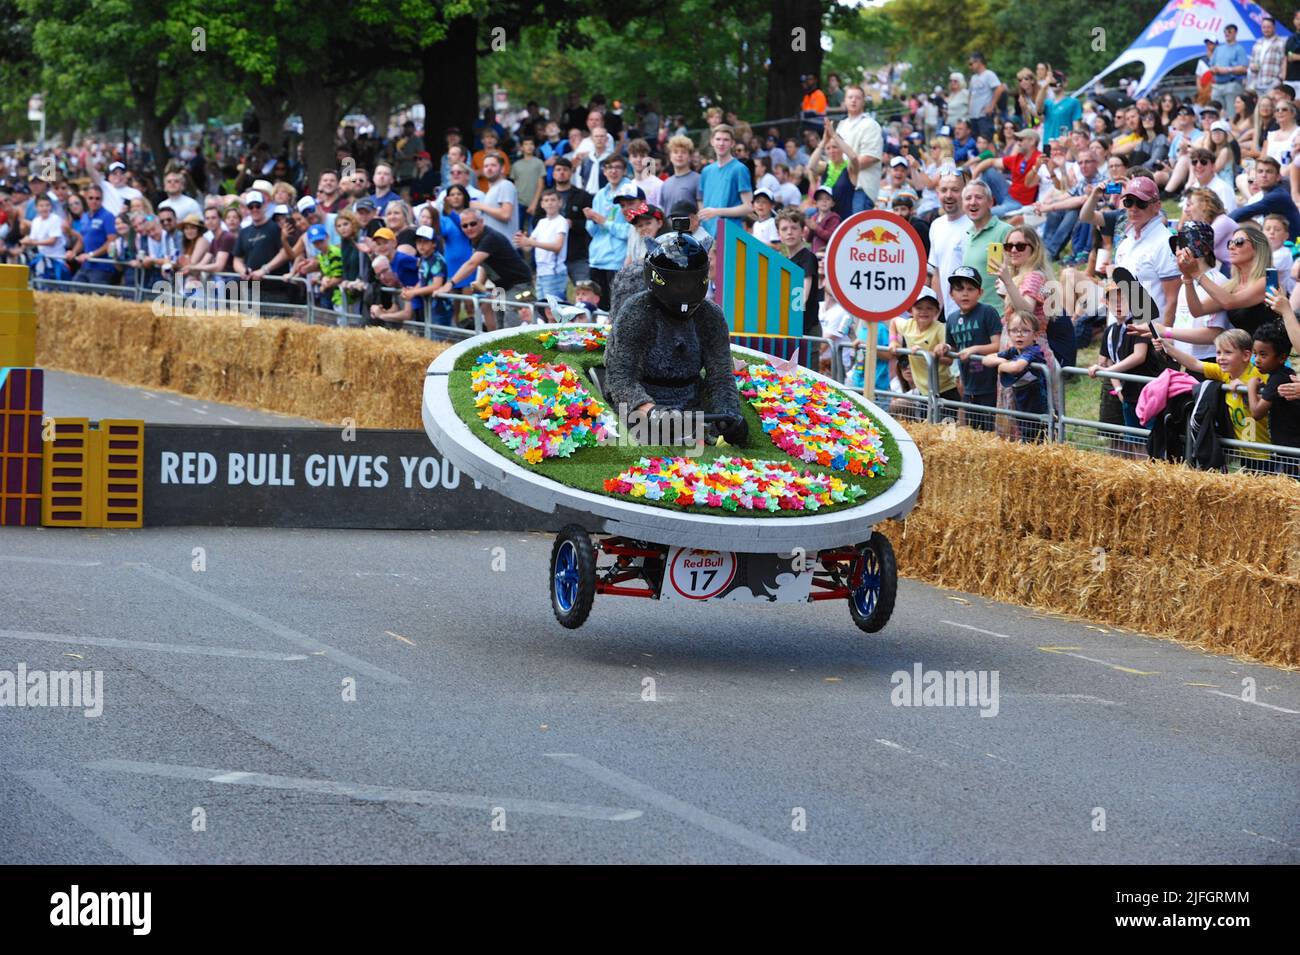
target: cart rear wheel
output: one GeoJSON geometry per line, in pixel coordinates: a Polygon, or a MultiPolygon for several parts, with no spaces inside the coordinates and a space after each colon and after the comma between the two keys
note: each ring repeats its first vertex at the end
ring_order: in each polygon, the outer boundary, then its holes
{"type": "Polygon", "coordinates": [[[550,584],[552,608],[557,621],[566,628],[575,629],[583,625],[591,610],[596,588],[596,555],[590,537],[584,529],[574,523],[565,527],[557,536],[552,550],[550,584]]]}
{"type": "Polygon", "coordinates": [[[858,547],[861,558],[860,573],[850,583],[851,590],[848,600],[851,616],[860,629],[868,633],[875,633],[882,629],[890,619],[895,603],[897,587],[897,570],[894,552],[889,539],[879,532],[873,532],[870,540],[858,547]]]}

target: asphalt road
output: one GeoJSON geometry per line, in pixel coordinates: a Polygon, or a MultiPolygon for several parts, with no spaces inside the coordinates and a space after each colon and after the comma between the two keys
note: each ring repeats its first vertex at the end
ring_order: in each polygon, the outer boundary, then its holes
{"type": "Polygon", "coordinates": [[[0,670],[102,670],[102,715],[69,708],[0,706],[0,861],[11,863],[223,862],[962,863],[1298,863],[1300,855],[1300,676],[903,581],[894,621],[876,637],[858,632],[841,602],[783,606],[675,605],[601,596],[586,627],[571,633],[552,621],[546,584],[550,538],[542,535],[180,528],[119,531],[7,528],[0,539],[0,670]],[[997,671],[996,716],[971,706],[895,707],[891,674],[922,669],[997,671]],[[1244,679],[1254,680],[1255,703],[1241,700],[1244,679]]]}
{"type": "Polygon", "coordinates": [[[97,420],[104,418],[137,419],[156,424],[279,426],[315,425],[319,422],[266,411],[195,399],[175,392],[122,385],[105,379],[45,368],[45,414],[57,417],[81,417],[97,420]]]}

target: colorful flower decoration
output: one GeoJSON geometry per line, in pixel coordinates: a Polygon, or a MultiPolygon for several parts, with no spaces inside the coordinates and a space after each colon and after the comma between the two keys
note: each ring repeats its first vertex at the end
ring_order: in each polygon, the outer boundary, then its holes
{"type": "Polygon", "coordinates": [[[767,364],[749,364],[736,369],[735,375],[741,394],[757,411],[763,428],[777,446],[796,459],[867,477],[883,474],[887,461],[881,436],[874,423],[857,404],[825,382],[800,371],[783,372],[767,364]]]}
{"type": "Polygon", "coordinates": [[[615,477],[604,481],[605,491],[635,498],[670,503],[683,507],[698,506],[728,511],[805,512],[840,503],[852,503],[867,493],[863,487],[846,483],[836,476],[801,470],[790,463],[734,457],[702,462],[683,457],[644,457],[615,477]]]}
{"type": "Polygon", "coordinates": [[[598,351],[604,349],[607,343],[607,328],[603,326],[595,326],[588,328],[547,330],[541,332],[536,336],[543,347],[564,352],[577,352],[598,351]]]}
{"type": "Polygon", "coordinates": [[[478,415],[509,449],[529,463],[535,464],[547,458],[568,457],[581,447],[594,446],[617,437],[616,422],[612,415],[597,402],[574,370],[564,365],[546,363],[540,355],[507,351],[482,353],[471,372],[472,386],[478,415]]]}

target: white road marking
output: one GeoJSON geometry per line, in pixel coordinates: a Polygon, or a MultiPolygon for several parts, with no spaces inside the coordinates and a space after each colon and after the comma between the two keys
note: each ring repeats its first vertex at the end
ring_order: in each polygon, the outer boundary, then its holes
{"type": "Polygon", "coordinates": [[[873,740],[877,743],[902,752],[906,754],[931,763],[947,769],[951,767],[947,764],[939,760],[922,753],[907,748],[896,742],[889,740],[880,738],[873,740]]]}
{"type": "Polygon", "coordinates": [[[548,757],[585,774],[610,787],[670,813],[690,823],[776,861],[793,864],[821,864],[820,861],[796,851],[738,825],[660,791],[579,755],[570,753],[547,753],[548,757]]]}
{"type": "Polygon", "coordinates": [[[43,770],[18,771],[14,775],[54,804],[66,814],[91,831],[113,849],[136,864],[153,865],[171,865],[175,862],[147,843],[135,833],[113,818],[101,808],[78,794],[52,772],[43,770]]]}
{"type": "Polygon", "coordinates": [[[194,413],[202,415],[207,415],[208,413],[207,411],[199,408],[190,408],[194,413]]]}
{"type": "Polygon", "coordinates": [[[1215,695],[1227,698],[1242,703],[1248,703],[1280,712],[1295,715],[1300,715],[1300,710],[1294,710],[1258,701],[1249,701],[1242,699],[1241,695],[1215,690],[1208,690],[1205,692],[1215,695]]]}
{"type": "Polygon", "coordinates": [[[79,567],[103,566],[101,561],[78,561],[52,558],[4,555],[0,557],[0,561],[6,561],[57,566],[79,567]]]}
{"type": "Polygon", "coordinates": [[[221,416],[220,419],[223,422],[234,425],[238,425],[240,423],[235,420],[231,419],[227,417],[221,416]]]}
{"type": "Polygon", "coordinates": [[[1077,700],[1101,705],[1118,706],[1124,704],[1087,694],[1069,693],[1018,693],[1003,695],[1009,698],[1035,698],[1056,699],[1077,700]]]}
{"type": "Polygon", "coordinates": [[[250,609],[204,590],[184,580],[173,576],[144,563],[129,563],[128,566],[185,594],[216,607],[269,633],[307,650],[320,653],[338,664],[386,684],[404,684],[408,682],[398,675],[332,647],[312,637],[278,623],[250,609]]]}
{"type": "Polygon", "coordinates": [[[1055,647],[1037,647],[1040,651],[1063,655],[1102,665],[1115,670],[1135,675],[1158,675],[1158,671],[1143,671],[1073,652],[1077,648],[1055,647]]]}
{"type": "Polygon", "coordinates": [[[179,765],[119,760],[103,760],[84,764],[92,769],[232,785],[340,796],[364,800],[426,806],[444,806],[491,811],[498,806],[508,812],[577,818],[613,822],[626,822],[643,816],[639,809],[600,806],[401,788],[179,765]]]}
{"type": "Polygon", "coordinates": [[[0,630],[0,638],[124,649],[135,649],[173,653],[290,662],[306,660],[306,654],[286,654],[269,651],[136,641],[113,638],[87,637],[59,634],[11,630],[0,630]]]}
{"type": "Polygon", "coordinates": [[[167,398],[166,401],[171,404],[177,406],[181,406],[181,402],[175,399],[167,398]]]}
{"type": "Polygon", "coordinates": [[[1255,832],[1251,830],[1243,829],[1243,833],[1250,835],[1281,846],[1293,852],[1300,852],[1300,848],[1296,847],[1277,839],[1255,832]]]}
{"type": "Polygon", "coordinates": [[[1000,633],[965,624],[947,620],[942,620],[939,622],[949,625],[1004,639],[1012,639],[1010,636],[1000,633]]]}

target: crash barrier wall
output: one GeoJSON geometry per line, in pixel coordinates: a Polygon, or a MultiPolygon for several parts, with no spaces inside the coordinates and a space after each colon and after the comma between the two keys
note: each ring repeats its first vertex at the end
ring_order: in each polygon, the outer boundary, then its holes
{"type": "Polygon", "coordinates": [[[514,503],[482,487],[438,454],[423,431],[370,429],[176,426],[151,424],[146,427],[145,525],[181,525],[450,530],[556,531],[568,523],[584,521],[581,513],[560,509],[550,515],[514,503]]]}
{"type": "Polygon", "coordinates": [[[106,527],[139,528],[143,522],[144,423],[138,420],[104,419],[95,424],[84,418],[52,418],[47,421],[51,434],[44,447],[41,522],[44,526],[65,527],[106,527]]]}
{"type": "Polygon", "coordinates": [[[431,360],[447,345],[380,329],[339,329],[268,318],[248,324],[238,315],[156,314],[149,305],[84,295],[38,294],[37,358],[42,366],[95,375],[141,386],[167,388],[205,399],[271,410],[332,423],[350,421],[357,427],[421,428],[419,384],[431,360]]]}
{"type": "Polygon", "coordinates": [[[1291,615],[1300,602],[1300,483],[1286,477],[1205,472],[1162,462],[1122,460],[1056,444],[1017,444],[974,431],[918,423],[907,426],[922,451],[926,471],[919,505],[907,519],[883,527],[897,548],[901,573],[927,582],[1053,612],[1075,615],[1127,630],[1165,636],[1212,651],[1235,653],[1275,665],[1300,665],[1300,637],[1291,615]]]}

